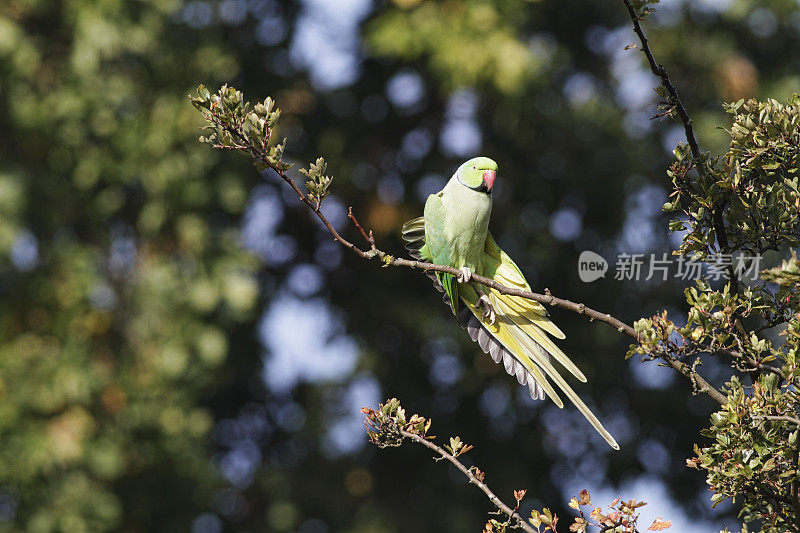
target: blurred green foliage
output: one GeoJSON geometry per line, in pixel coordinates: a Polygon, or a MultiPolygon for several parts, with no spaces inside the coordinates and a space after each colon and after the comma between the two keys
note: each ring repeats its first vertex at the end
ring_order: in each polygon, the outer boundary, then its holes
{"type": "Polygon", "coordinates": [[[216,158],[194,142],[199,121],[184,96],[196,79],[225,79],[237,73],[237,59],[214,37],[187,30],[173,22],[180,2],[7,1],[0,5],[0,126],[4,132],[0,172],[3,205],[0,244],[3,295],[0,310],[0,486],[19,503],[9,528],[36,531],[77,531],[182,529],[207,504],[218,481],[210,458],[209,436],[216,417],[203,402],[225,382],[224,365],[238,342],[230,337],[241,324],[252,324],[259,292],[253,257],[240,246],[237,223],[256,175],[213,171],[216,158]],[[12,262],[15,253],[35,254],[28,263],[12,262]]]}
{"type": "Polygon", "coordinates": [[[529,46],[519,39],[519,25],[525,21],[524,15],[529,2],[517,0],[507,0],[500,2],[481,0],[433,2],[429,1],[412,2],[406,1],[395,1],[400,8],[391,11],[373,21],[367,28],[369,42],[375,54],[396,56],[410,62],[425,57],[446,87],[450,89],[488,83],[504,93],[520,93],[529,81],[539,76],[549,58],[547,43],[541,43],[543,54],[537,54],[537,48],[529,46]]]}
{"type": "MultiPolygon", "coordinates": [[[[624,483],[643,474],[659,477],[694,518],[719,520],[694,502],[706,494],[702,478],[682,465],[713,407],[701,400],[687,407],[683,382],[644,386],[622,359],[626,344],[614,331],[554,312],[568,338],[563,346],[584,370],[594,390],[583,390],[624,434],[623,452],[610,457],[594,449],[569,412],[527,406],[516,398],[517,389],[463,335],[422,276],[384,271],[350,258],[337,259],[325,234],[244,160],[225,158],[195,142],[203,120],[185,99],[199,81],[214,88],[229,80],[248,95],[274,94],[284,112],[277,138],[287,137],[287,160],[313,161],[323,153],[337,178],[327,204],[351,203],[387,250],[399,250],[398,223],[421,212],[424,185],[449,174],[461,156],[440,139],[451,123],[470,119],[480,127],[480,150],[501,162],[492,231],[533,283],[631,320],[666,307],[681,308],[674,285],[624,287],[609,280],[583,285],[571,268],[580,249],[611,250],[626,228],[660,224],[647,245],[671,249],[659,221],[636,209],[648,192],[664,203],[671,123],[640,120],[654,102],[634,103],[626,81],[640,74],[615,56],[633,37],[622,5],[571,0],[438,2],[431,0],[397,0],[374,7],[363,26],[364,55],[353,81],[332,89],[313,85],[294,49],[305,25],[324,4],[273,1],[89,0],[3,0],[0,14],[0,327],[0,528],[11,531],[196,530],[320,531],[406,531],[409,507],[428,531],[470,531],[485,518],[486,502],[446,477],[439,466],[402,453],[336,452],[329,439],[335,420],[354,409],[347,404],[349,387],[367,375],[414,412],[431,413],[440,427],[481,445],[474,453],[500,493],[525,484],[532,505],[568,515],[561,491],[573,473],[589,486],[624,483]],[[272,391],[261,381],[263,348],[256,342],[256,319],[287,294],[330,306],[359,348],[359,359],[349,376],[272,391]],[[242,215],[256,185],[285,211],[269,213],[291,253],[286,263],[242,249],[242,215]],[[221,436],[234,435],[259,451],[252,481],[237,484],[220,475],[220,457],[230,450],[221,436]],[[419,77],[423,94],[412,106],[391,100],[389,88],[401,73],[419,77]],[[293,293],[292,274],[302,265],[318,267],[324,284],[309,296],[293,293]],[[555,238],[550,223],[563,213],[578,213],[582,227],[574,238],[555,238]],[[440,382],[434,371],[444,352],[457,356],[459,372],[453,382],[440,382]],[[663,443],[656,462],[646,443],[663,443]],[[259,430],[244,439],[243,420],[259,430]]],[[[662,2],[648,21],[651,43],[682,93],[704,148],[723,154],[729,141],[721,101],[771,97],[782,102],[800,86],[796,2],[735,0],[715,9],[700,3],[662,2]]],[[[335,35],[321,34],[322,50],[335,45],[335,35]]]]}

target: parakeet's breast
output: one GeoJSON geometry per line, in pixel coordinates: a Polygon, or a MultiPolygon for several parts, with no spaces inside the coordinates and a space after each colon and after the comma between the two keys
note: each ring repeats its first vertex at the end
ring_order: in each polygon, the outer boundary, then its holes
{"type": "Polygon", "coordinates": [[[453,266],[457,268],[468,267],[474,272],[482,274],[483,270],[482,259],[488,228],[492,205],[491,196],[484,192],[479,192],[466,187],[461,184],[456,180],[451,180],[443,191],[442,200],[445,216],[445,234],[448,242],[452,249],[453,266]]]}

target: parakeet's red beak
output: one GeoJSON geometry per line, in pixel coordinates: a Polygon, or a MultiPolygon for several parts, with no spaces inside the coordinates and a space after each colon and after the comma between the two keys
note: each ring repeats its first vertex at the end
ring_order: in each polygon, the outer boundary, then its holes
{"type": "Polygon", "coordinates": [[[492,190],[496,175],[496,171],[490,170],[486,170],[483,174],[483,182],[488,192],[492,190]]]}

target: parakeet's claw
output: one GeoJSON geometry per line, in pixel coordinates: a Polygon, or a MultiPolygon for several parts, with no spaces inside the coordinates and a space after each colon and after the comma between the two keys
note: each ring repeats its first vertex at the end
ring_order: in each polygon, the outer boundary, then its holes
{"type": "Polygon", "coordinates": [[[491,304],[487,295],[481,295],[478,302],[476,306],[478,309],[483,308],[482,316],[485,321],[488,317],[488,320],[489,325],[494,325],[496,318],[496,314],[491,304]]]}
{"type": "Polygon", "coordinates": [[[464,283],[469,282],[472,276],[472,274],[471,270],[467,267],[463,267],[459,269],[461,273],[461,274],[457,276],[457,281],[460,283],[464,283]]]}

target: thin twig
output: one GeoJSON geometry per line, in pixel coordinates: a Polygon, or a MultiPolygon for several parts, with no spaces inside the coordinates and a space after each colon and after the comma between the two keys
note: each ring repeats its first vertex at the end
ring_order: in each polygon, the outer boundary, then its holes
{"type": "Polygon", "coordinates": [[[758,420],[780,421],[789,422],[794,424],[800,428],[800,419],[791,416],[785,415],[755,415],[751,418],[758,420]]]}
{"type": "Polygon", "coordinates": [[[454,456],[431,441],[420,436],[415,433],[400,429],[399,431],[401,435],[427,447],[452,464],[467,477],[470,483],[475,485],[482,490],[491,502],[503,513],[516,522],[515,526],[528,533],[537,533],[535,529],[528,523],[513,509],[500,500],[486,484],[475,476],[473,472],[462,463],[454,456]]]}
{"type": "MultiPolygon", "coordinates": [[[[725,226],[723,213],[727,203],[727,198],[723,198],[713,205],[713,225],[715,234],[722,254],[728,254],[732,252],[727,236],[727,231],[725,226]]],[[[739,283],[738,276],[732,262],[727,265],[728,276],[731,281],[731,287],[734,294],[739,293],[739,283]]]]}
{"type": "MultiPolygon", "coordinates": [[[[653,74],[660,78],[661,84],[667,91],[671,104],[676,111],[683,125],[686,139],[691,151],[694,166],[702,178],[708,179],[708,169],[702,158],[698,142],[693,129],[693,123],[682,101],[665,68],[657,62],[649,45],[648,40],[640,24],[640,19],[632,5],[630,0],[622,0],[629,13],[633,28],[641,43],[641,50],[645,55],[653,74]]],[[[714,230],[721,253],[728,253],[732,251],[729,244],[723,214],[728,200],[724,198],[714,204],[711,210],[714,230]]],[[[716,400],[723,404],[722,395],[717,392],[706,382],[695,373],[687,374],[674,363],[683,364],[676,359],[667,361],[670,365],[683,373],[698,385],[698,390],[705,391],[716,400]]],[[[728,268],[728,273],[732,282],[731,286],[734,293],[738,292],[738,278],[732,263],[728,268]]],[[[744,330],[740,318],[736,316],[737,326],[744,330]]]]}
{"type": "MultiPolygon", "coordinates": [[[[790,484],[790,496],[792,507],[796,517],[800,517],[800,486],[796,475],[790,484]]],[[[795,469],[800,468],[800,442],[795,444],[795,455],[794,457],[795,469]]]]}
{"type": "Polygon", "coordinates": [[[639,18],[630,1],[631,0],[622,0],[628,11],[633,25],[634,31],[639,38],[642,45],[641,49],[644,53],[648,61],[651,71],[661,79],[661,83],[667,91],[671,99],[671,104],[674,105],[683,124],[686,138],[691,150],[693,159],[695,161],[698,172],[704,177],[706,176],[706,168],[701,163],[701,155],[698,143],[693,130],[693,122],[689,116],[680,98],[676,89],[672,83],[666,70],[662,65],[658,64],[649,46],[648,41],[641,27],[639,18]]]}
{"type": "MultiPolygon", "coordinates": [[[[663,65],[658,64],[651,50],[646,36],[641,26],[639,17],[629,0],[622,0],[628,11],[632,22],[634,31],[639,38],[642,46],[641,51],[645,54],[652,72],[661,79],[661,84],[667,91],[670,99],[683,125],[686,139],[690,147],[693,163],[698,172],[704,179],[708,179],[708,170],[702,159],[702,155],[693,128],[693,122],[667,72],[663,65]]],[[[711,208],[714,230],[721,252],[726,254],[731,252],[727,237],[723,214],[727,202],[724,198],[711,208]]],[[[734,292],[738,292],[738,280],[735,270],[732,265],[727,265],[730,278],[733,282],[732,287],[734,292]]]]}
{"type": "MultiPolygon", "coordinates": [[[[661,84],[667,91],[672,104],[676,110],[683,125],[686,138],[691,150],[693,163],[698,172],[703,178],[707,178],[708,169],[702,159],[700,149],[693,128],[693,123],[683,103],[664,66],[657,63],[641,26],[639,17],[629,0],[622,0],[628,11],[633,25],[634,31],[640,39],[642,46],[641,50],[645,54],[652,72],[661,79],[661,84]]],[[[728,240],[723,215],[727,200],[724,198],[712,207],[712,218],[714,230],[722,254],[731,252],[728,240]]],[[[735,270],[732,265],[728,265],[728,270],[734,292],[738,292],[738,280],[735,270]]]]}
{"type": "Polygon", "coordinates": [[[376,250],[375,240],[372,231],[370,230],[369,234],[367,234],[355,216],[352,207],[349,207],[348,212],[348,218],[350,218],[365,240],[370,246],[372,250],[376,250]]]}
{"type": "Polygon", "coordinates": [[[720,404],[724,406],[727,402],[727,397],[709,383],[695,370],[689,365],[681,361],[667,352],[665,352],[659,355],[659,358],[690,380],[698,393],[706,394],[720,404]]]}

